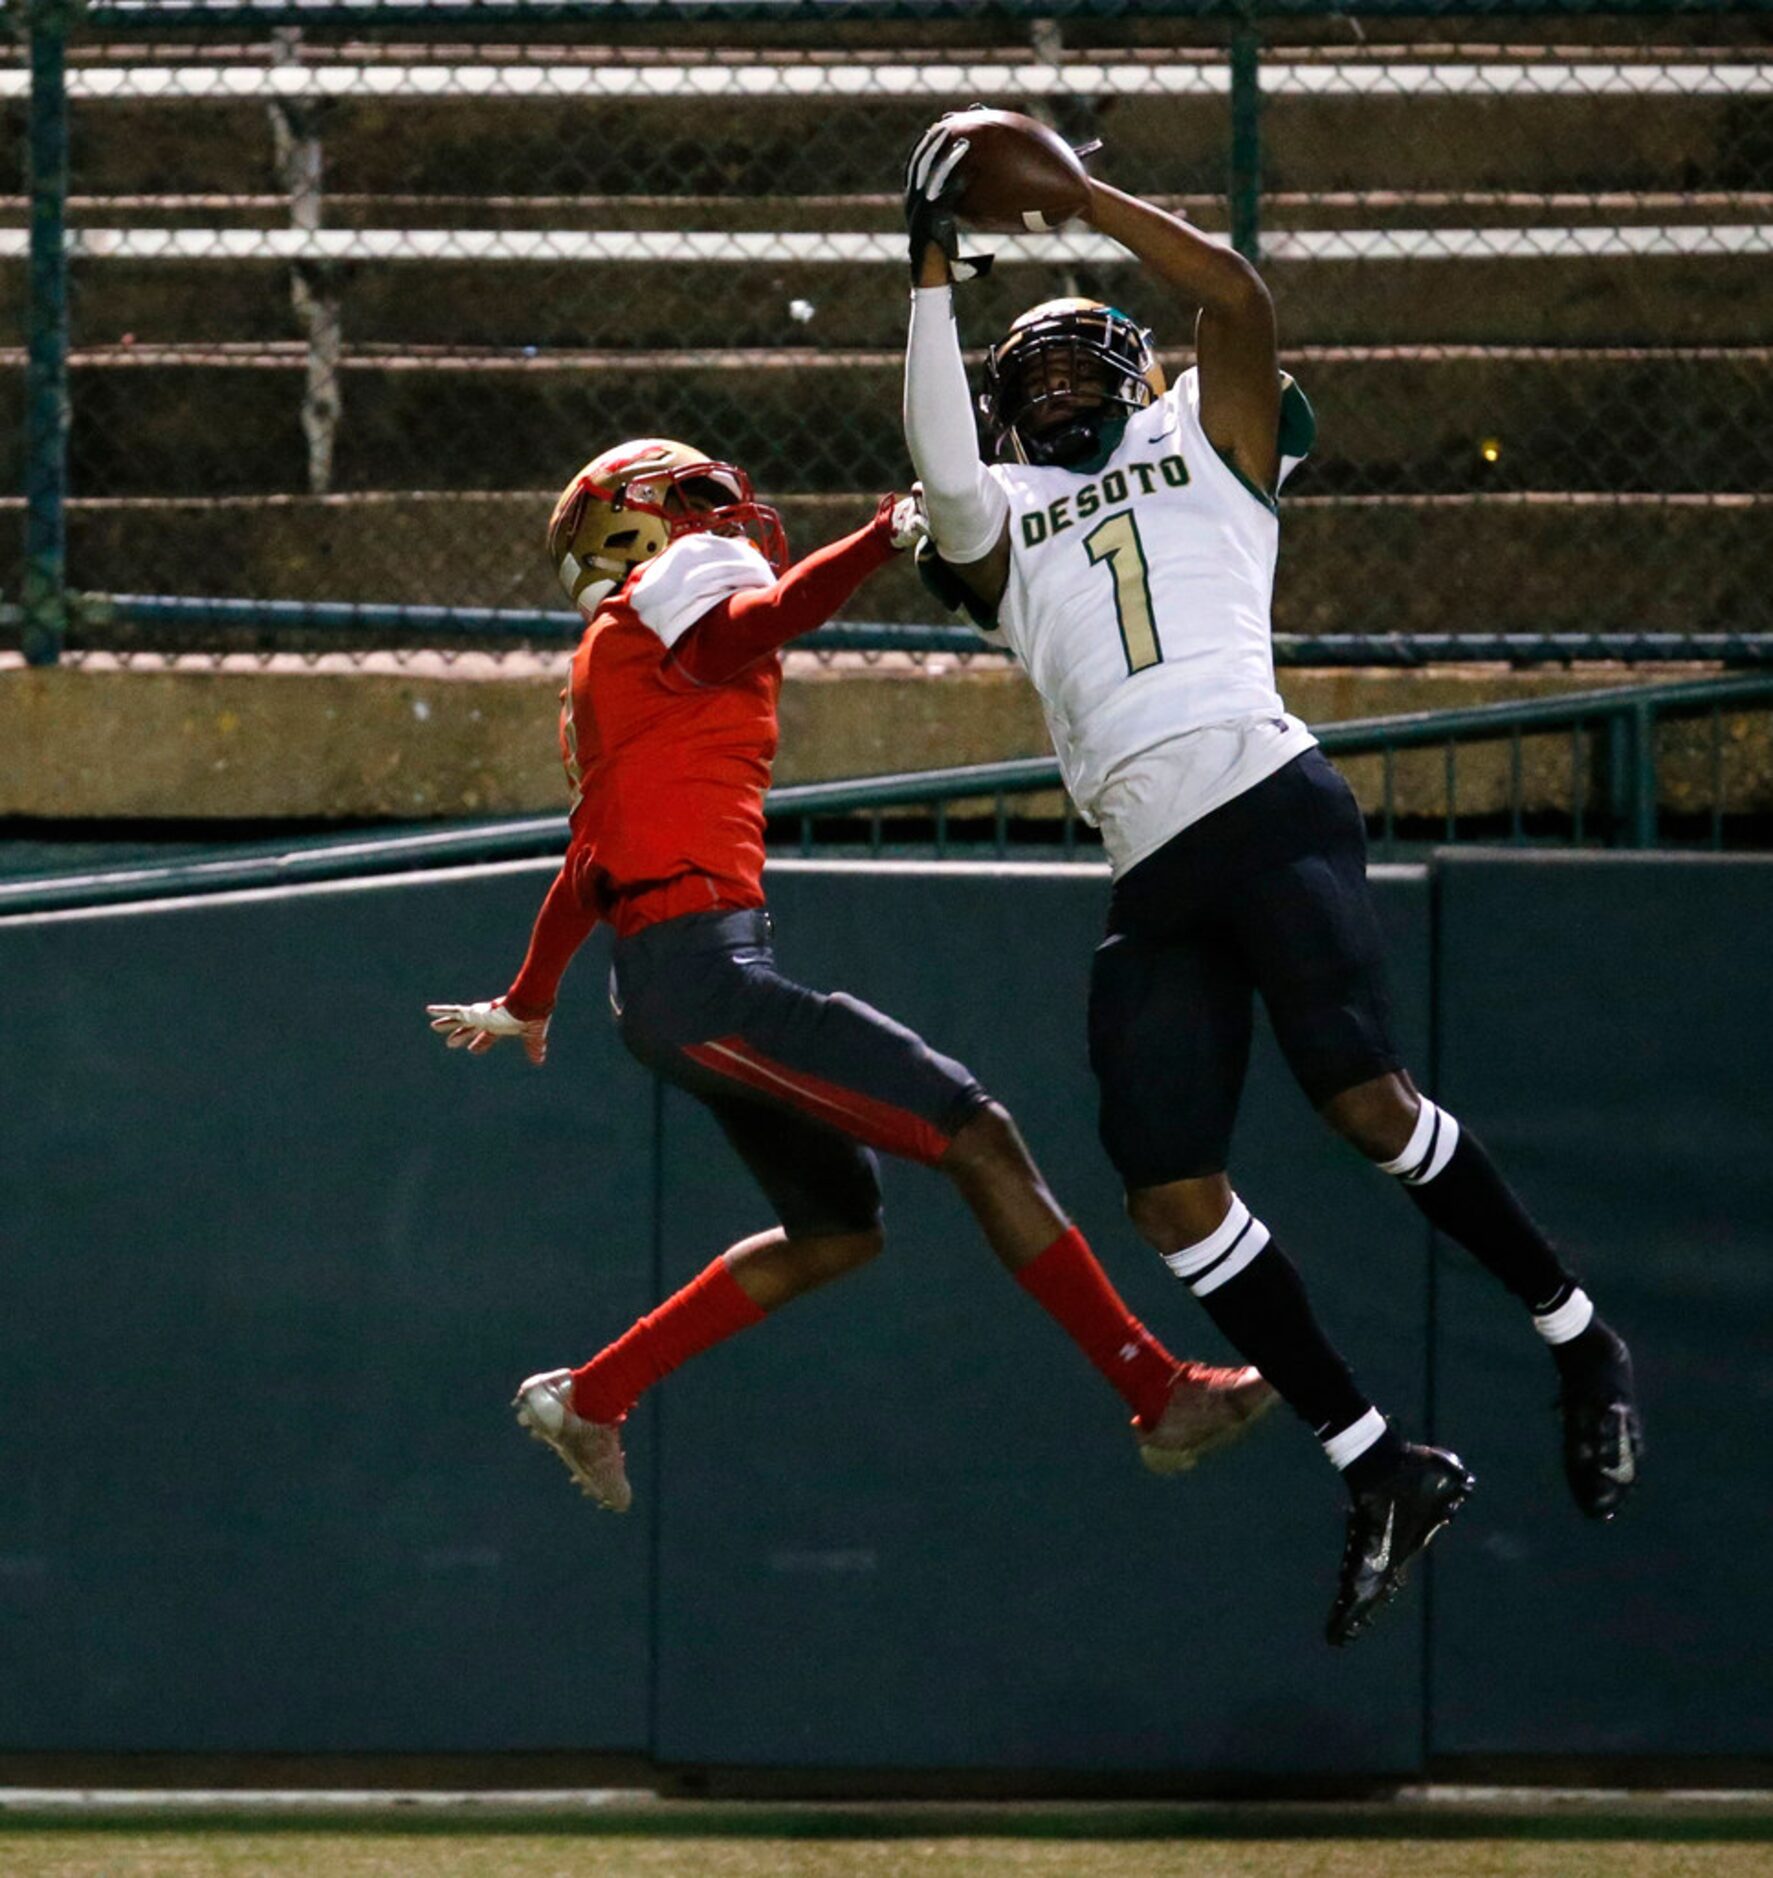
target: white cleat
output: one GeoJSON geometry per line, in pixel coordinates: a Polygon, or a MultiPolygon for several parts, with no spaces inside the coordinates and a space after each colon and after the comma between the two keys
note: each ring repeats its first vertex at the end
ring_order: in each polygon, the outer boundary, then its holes
{"type": "Polygon", "coordinates": [[[513,1402],[520,1425],[559,1456],[583,1493],[605,1509],[622,1514],[631,1508],[632,1492],[626,1473],[619,1426],[589,1421],[576,1414],[571,1405],[571,1370],[563,1368],[530,1376],[521,1384],[513,1402]]]}
{"type": "Polygon", "coordinates": [[[1238,1438],[1278,1400],[1277,1394],[1255,1368],[1213,1368],[1191,1361],[1182,1363],[1160,1421],[1148,1431],[1133,1424],[1142,1462],[1152,1472],[1165,1475],[1191,1470],[1202,1456],[1238,1438]]]}

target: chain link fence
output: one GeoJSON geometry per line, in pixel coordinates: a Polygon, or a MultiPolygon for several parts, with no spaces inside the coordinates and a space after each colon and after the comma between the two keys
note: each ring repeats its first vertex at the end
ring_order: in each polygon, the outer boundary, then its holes
{"type": "MultiPolygon", "coordinates": [[[[1171,6],[957,7],[270,6],[231,8],[34,1],[0,64],[8,131],[0,278],[16,336],[3,355],[10,521],[0,583],[55,635],[70,591],[69,644],[272,644],[563,641],[568,631],[540,547],[552,495],[583,459],[628,434],[676,434],[747,465],[803,550],[851,525],[908,475],[898,417],[906,284],[897,186],[904,150],[933,115],[979,101],[1033,111],[1074,139],[1103,138],[1097,172],[1257,254],[1278,301],[1285,361],[1318,407],[1319,451],[1289,486],[1275,624],[1306,642],[1377,635],[1659,635],[1674,650],[1773,634],[1773,53],[1765,8],[1288,7],[1267,16],[1171,6]],[[55,488],[43,205],[55,140],[30,74],[32,11],[40,40],[66,12],[66,493],[55,488]],[[454,610],[500,609],[497,631],[454,610]]],[[[1192,322],[1108,240],[1079,229],[992,239],[998,270],[961,294],[962,335],[976,355],[1025,305],[1061,292],[1100,294],[1151,323],[1173,369],[1186,365],[1192,322]]],[[[851,608],[858,620],[933,624],[929,599],[898,569],[851,608]]]]}

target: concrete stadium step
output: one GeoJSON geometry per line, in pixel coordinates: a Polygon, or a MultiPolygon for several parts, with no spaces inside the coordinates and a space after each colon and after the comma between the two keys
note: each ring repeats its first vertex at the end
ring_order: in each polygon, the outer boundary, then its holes
{"type": "MultiPolygon", "coordinates": [[[[349,62],[316,49],[299,64],[148,64],[76,68],[70,76],[81,149],[78,188],[115,188],[148,169],[233,188],[271,173],[268,106],[274,98],[321,111],[329,182],[349,190],[413,186],[414,171],[492,193],[534,176],[566,175],[593,191],[628,187],[651,159],[660,187],[697,187],[697,174],[767,193],[813,156],[825,188],[877,187],[897,173],[910,139],[936,113],[980,99],[1086,114],[1110,140],[1109,170],[1137,190],[1218,186],[1225,161],[1229,69],[1221,52],[1063,54],[1057,63],[987,48],[945,56],[713,57],[607,62],[536,47],[524,61],[349,62]]],[[[1720,187],[1753,185],[1735,172],[1756,148],[1744,130],[1773,87],[1773,66],[1750,50],[1673,45],[1580,52],[1502,48],[1270,49],[1261,67],[1274,184],[1284,187],[1392,187],[1402,147],[1422,183],[1485,186],[1581,176],[1623,189],[1657,187],[1684,173],[1713,175],[1720,187]],[[1643,134],[1651,106],[1657,134],[1643,134]]]]}
{"type": "MultiPolygon", "coordinates": [[[[1222,38],[1208,46],[1037,50],[1031,45],[933,49],[919,42],[892,50],[851,45],[793,51],[723,44],[711,52],[659,47],[636,54],[601,53],[593,47],[432,45],[341,46],[323,41],[230,49],[196,46],[183,58],[122,47],[76,47],[68,69],[68,96],[82,104],[317,103],[346,100],[554,102],[813,102],[825,107],[1014,93],[1030,100],[1114,100],[1131,95],[1225,95],[1232,81],[1222,38]]],[[[1268,98],[1340,96],[1576,97],[1760,96],[1772,89],[1761,48],[1683,43],[1656,34],[1632,46],[1530,45],[1531,24],[1510,19],[1511,45],[1360,42],[1307,48],[1271,43],[1260,50],[1260,82],[1268,98]]],[[[0,99],[27,96],[29,81],[21,68],[0,70],[0,99]]]]}
{"type": "MultiPolygon", "coordinates": [[[[900,418],[902,355],[897,349],[520,353],[351,347],[343,356],[333,486],[346,490],[418,486],[498,489],[542,484],[622,435],[675,434],[741,456],[763,488],[847,487],[866,477],[885,487],[907,476],[900,418]]],[[[1494,492],[1519,488],[1686,493],[1773,487],[1773,463],[1759,444],[1773,429],[1773,347],[1567,349],[1491,346],[1288,348],[1284,358],[1318,408],[1321,444],[1299,487],[1313,494],[1494,492]]],[[[104,347],[74,354],[72,458],[76,487],[89,496],[305,490],[309,458],[300,423],[308,349],[285,341],[273,347],[104,347]]],[[[0,466],[21,477],[22,351],[0,351],[0,466]]]]}
{"type": "MultiPolygon", "coordinates": [[[[1614,499],[1545,494],[1519,497],[1296,499],[1286,505],[1274,624],[1283,633],[1371,632],[1739,631],[1763,619],[1773,580],[1773,498],[1614,499]]],[[[480,495],[238,498],[224,501],[76,500],[68,511],[70,583],[84,590],[466,606],[553,607],[559,603],[540,546],[554,488],[480,495]]],[[[802,551],[859,523],[872,511],[871,495],[783,498],[791,538],[802,551]]],[[[848,616],[931,623],[936,609],[901,562],[863,591],[848,616]]],[[[14,539],[21,502],[0,501],[14,539]]]]}
{"type": "Polygon", "coordinates": [[[1735,631],[1767,616],[1767,594],[1773,591],[1773,496],[1615,497],[1524,492],[1518,496],[1298,497],[1286,505],[1274,614],[1276,631],[1468,632],[1487,620],[1499,632],[1527,632],[1556,619],[1559,630],[1629,629],[1666,632],[1735,631]]]}
{"type": "Polygon", "coordinates": [[[1405,178],[1417,189],[1657,191],[1694,178],[1710,189],[1753,189],[1766,183],[1765,155],[1753,130],[1768,108],[1760,97],[1552,93],[1507,95],[1474,89],[1443,96],[1413,92],[1269,99],[1263,116],[1263,181],[1272,190],[1387,190],[1405,178]]]}
{"type": "MultiPolygon", "coordinates": [[[[897,233],[903,224],[898,193],[547,195],[514,191],[485,195],[404,191],[326,194],[320,198],[326,230],[636,231],[897,233]]],[[[1459,187],[1268,191],[1261,198],[1261,226],[1272,235],[1305,230],[1631,228],[1647,225],[1721,226],[1773,223],[1773,189],[1545,190],[1459,187]]],[[[256,229],[283,241],[291,224],[291,199],[284,194],[163,191],[72,195],[67,205],[71,226],[82,228],[256,229]]],[[[1228,221],[1224,194],[1153,192],[1146,199],[1179,214],[1208,233],[1224,236],[1228,221]]],[[[27,228],[30,204],[25,195],[0,196],[0,228],[27,228]]]]}
{"type": "MultiPolygon", "coordinates": [[[[347,337],[356,343],[642,347],[823,345],[881,347],[903,343],[904,298],[898,237],[883,232],[866,238],[862,264],[780,247],[743,260],[685,261],[682,241],[662,235],[650,244],[655,261],[357,260],[323,265],[336,288],[347,337]]],[[[1269,239],[1266,266],[1287,343],[1513,342],[1527,344],[1759,344],[1773,328],[1773,233],[1762,227],[1757,252],[1711,253],[1705,232],[1682,231],[1691,252],[1642,257],[1453,258],[1452,246],[1386,241],[1391,251],[1357,259],[1293,259],[1301,237],[1269,239]]],[[[279,259],[75,259],[71,316],[75,344],[260,340],[299,337],[290,304],[290,264],[279,259]]],[[[1152,284],[1130,261],[1067,264],[1011,257],[1058,250],[1005,243],[997,272],[965,291],[960,316],[969,339],[998,333],[1027,305],[1055,294],[1086,290],[1145,312],[1173,344],[1186,322],[1165,314],[1152,284]]],[[[0,316],[22,321],[25,276],[21,239],[0,268],[0,316]]],[[[734,241],[718,236],[708,244],[719,254],[743,252],[734,241]]]]}

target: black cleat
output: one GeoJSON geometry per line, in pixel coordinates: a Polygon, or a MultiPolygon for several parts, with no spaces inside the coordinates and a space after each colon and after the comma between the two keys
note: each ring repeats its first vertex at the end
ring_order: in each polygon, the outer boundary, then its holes
{"type": "Polygon", "coordinates": [[[1593,1327],[1602,1340],[1596,1361],[1564,1366],[1558,1403],[1562,1416],[1564,1469],[1572,1495],[1583,1514],[1600,1521],[1611,1520],[1634,1489],[1645,1450],[1641,1421],[1636,1405],[1632,1364],[1627,1346],[1615,1333],[1598,1323],[1593,1327]]]}
{"type": "Polygon", "coordinates": [[[1352,1501],[1339,1587],[1326,1627],[1327,1642],[1339,1647],[1358,1637],[1404,1584],[1409,1566],[1464,1503],[1475,1486],[1475,1479],[1452,1452],[1406,1443],[1401,1461],[1388,1477],[1352,1501]]]}

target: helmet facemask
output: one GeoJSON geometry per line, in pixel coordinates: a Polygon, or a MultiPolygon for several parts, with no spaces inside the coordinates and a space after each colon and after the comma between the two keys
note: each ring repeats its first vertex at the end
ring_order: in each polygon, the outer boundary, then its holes
{"type": "Polygon", "coordinates": [[[654,518],[663,524],[669,542],[702,531],[748,540],[757,546],[778,576],[786,570],[788,553],[784,527],[778,510],[757,501],[748,475],[733,465],[709,460],[640,474],[626,481],[609,499],[613,525],[605,540],[606,548],[618,553],[641,537],[641,528],[623,528],[622,516],[654,518]]]}
{"type": "Polygon", "coordinates": [[[1050,311],[1040,307],[1023,316],[987,357],[984,390],[979,401],[996,458],[1071,469],[1095,469],[1113,450],[1130,415],[1148,406],[1164,387],[1147,332],[1117,310],[1099,304],[1061,305],[1050,311]]]}

